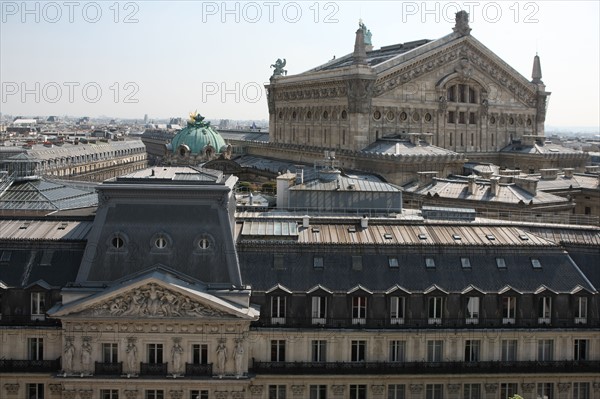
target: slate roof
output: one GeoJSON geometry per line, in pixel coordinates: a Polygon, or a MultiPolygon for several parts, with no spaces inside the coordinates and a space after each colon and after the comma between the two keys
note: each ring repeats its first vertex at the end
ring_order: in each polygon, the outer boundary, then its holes
{"type": "Polygon", "coordinates": [[[404,140],[380,139],[361,150],[361,152],[370,153],[387,154],[399,156],[414,155],[458,155],[456,152],[438,147],[433,145],[429,145],[422,143],[419,145],[412,144],[410,141],[404,140]]]}
{"type": "Polygon", "coordinates": [[[45,180],[42,179],[33,181],[13,182],[5,192],[0,194],[0,209],[7,210],[42,210],[53,211],[94,207],[98,205],[98,198],[94,184],[79,184],[72,182],[45,180]]]}
{"type": "Polygon", "coordinates": [[[571,178],[568,178],[563,175],[558,175],[556,179],[542,179],[538,181],[538,189],[541,190],[548,191],[566,189],[572,188],[573,189],[583,188],[585,189],[600,190],[600,178],[596,175],[575,173],[571,178]]]}
{"type": "Polygon", "coordinates": [[[576,154],[583,154],[583,151],[577,150],[557,144],[551,143],[546,143],[543,145],[535,144],[531,146],[520,144],[510,144],[502,149],[501,148],[501,152],[510,152],[528,154],[557,154],[561,153],[576,154]]]}

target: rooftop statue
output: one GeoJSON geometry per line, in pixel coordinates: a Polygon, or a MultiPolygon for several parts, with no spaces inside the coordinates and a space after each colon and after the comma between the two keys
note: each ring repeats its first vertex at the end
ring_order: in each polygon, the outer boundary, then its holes
{"type": "Polygon", "coordinates": [[[287,70],[283,69],[286,65],[286,59],[280,60],[282,59],[277,59],[277,61],[273,64],[269,66],[274,69],[272,77],[284,75],[287,75],[287,70]]]}
{"type": "Polygon", "coordinates": [[[364,37],[364,43],[367,47],[368,46],[372,45],[372,39],[371,41],[372,35],[372,33],[362,21],[362,20],[363,19],[359,20],[359,27],[362,29],[364,37]]]}
{"type": "Polygon", "coordinates": [[[204,122],[205,117],[204,117],[196,111],[194,112],[189,114],[190,118],[187,122],[188,126],[206,127],[210,126],[210,122],[208,121],[204,122]]]}

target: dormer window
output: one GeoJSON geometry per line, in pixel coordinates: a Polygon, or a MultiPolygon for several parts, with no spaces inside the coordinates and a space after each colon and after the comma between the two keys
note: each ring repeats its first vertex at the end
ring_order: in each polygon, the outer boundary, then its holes
{"type": "Polygon", "coordinates": [[[163,249],[167,247],[167,241],[164,236],[159,236],[155,241],[155,247],[159,249],[163,249]]]}
{"type": "Polygon", "coordinates": [[[111,242],[112,246],[116,249],[120,249],[124,247],[124,241],[122,237],[118,235],[114,236],[111,242]]]}

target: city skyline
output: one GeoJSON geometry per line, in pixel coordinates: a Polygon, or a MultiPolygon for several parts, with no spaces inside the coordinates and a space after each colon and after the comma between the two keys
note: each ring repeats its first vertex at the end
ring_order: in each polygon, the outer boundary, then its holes
{"type": "Polygon", "coordinates": [[[110,115],[116,118],[142,118],[145,113],[153,119],[185,115],[196,110],[210,119],[268,119],[265,87],[273,69],[268,67],[278,58],[286,59],[288,74],[298,74],[352,51],[359,18],[372,30],[374,48],[421,39],[437,39],[451,32],[454,14],[459,8],[470,11],[471,34],[529,80],[535,52],[540,54],[543,78],[551,95],[546,124],[550,126],[595,127],[599,125],[599,35],[589,34],[600,30],[598,2],[556,2],[318,2],[174,2],[118,2],[26,3],[5,1],[0,4],[0,72],[2,113],[16,115],[110,115]]]}

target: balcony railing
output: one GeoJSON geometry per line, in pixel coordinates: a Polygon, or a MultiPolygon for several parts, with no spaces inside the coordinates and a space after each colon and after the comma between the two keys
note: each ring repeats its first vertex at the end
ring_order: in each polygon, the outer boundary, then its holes
{"type": "Polygon", "coordinates": [[[507,362],[493,361],[471,362],[263,362],[253,360],[252,372],[258,374],[382,374],[419,374],[423,373],[442,374],[522,373],[600,373],[600,361],[560,361],[548,362],[526,361],[507,362]]]}
{"type": "Polygon", "coordinates": [[[122,375],[122,367],[123,363],[121,362],[111,363],[95,362],[95,375],[122,375]]]}
{"type": "Polygon", "coordinates": [[[213,374],[212,368],[212,363],[204,364],[196,364],[186,363],[185,368],[185,376],[212,376],[213,374]]]}
{"type": "Polygon", "coordinates": [[[167,376],[167,369],[168,363],[146,363],[142,362],[140,368],[140,375],[155,376],[167,376]]]}
{"type": "Polygon", "coordinates": [[[388,318],[382,319],[368,318],[334,318],[318,319],[318,325],[313,317],[307,318],[287,317],[284,323],[278,322],[274,324],[269,316],[251,324],[255,327],[303,328],[374,328],[407,329],[421,328],[426,329],[461,328],[469,329],[476,328],[498,328],[502,329],[523,328],[563,328],[596,329],[600,327],[600,319],[596,318],[577,319],[577,323],[574,318],[551,318],[548,323],[540,324],[538,318],[456,318],[410,318],[398,319],[388,318]]]}
{"type": "Polygon", "coordinates": [[[0,372],[30,372],[34,373],[41,372],[57,372],[61,370],[60,358],[53,360],[24,360],[4,359],[0,359],[0,372]]]}
{"type": "Polygon", "coordinates": [[[21,315],[12,315],[2,314],[0,318],[0,325],[7,326],[15,325],[30,326],[60,326],[60,320],[56,319],[47,318],[45,317],[41,319],[37,317],[38,315],[25,314],[21,315]]]}

